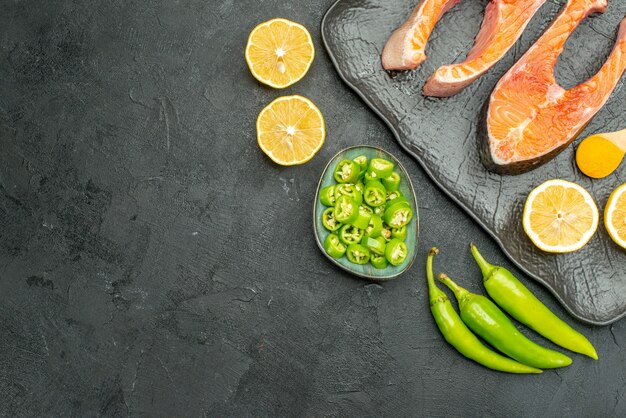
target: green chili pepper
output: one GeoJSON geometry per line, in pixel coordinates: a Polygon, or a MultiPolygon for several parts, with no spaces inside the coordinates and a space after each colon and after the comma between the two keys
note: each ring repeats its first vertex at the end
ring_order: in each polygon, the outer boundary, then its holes
{"type": "Polygon", "coordinates": [[[340,184],[335,187],[335,197],[336,199],[344,195],[349,197],[356,201],[358,205],[361,205],[363,201],[363,197],[362,193],[358,191],[356,185],[352,184],[340,184]]]}
{"type": "Polygon", "coordinates": [[[405,261],[408,254],[408,247],[404,242],[394,238],[392,238],[387,244],[385,250],[385,255],[390,264],[394,265],[394,266],[402,264],[405,261]]]}
{"type": "Polygon", "coordinates": [[[360,168],[358,164],[353,161],[349,160],[341,160],[337,165],[334,172],[334,176],[335,180],[339,183],[354,183],[358,180],[360,172],[360,168]]]}
{"type": "Polygon", "coordinates": [[[471,252],[483,274],[483,283],[490,297],[504,310],[517,320],[563,348],[585,355],[597,360],[598,356],[596,350],[586,337],[571,327],[553,313],[540,301],[510,272],[504,268],[490,264],[481,255],[475,245],[471,243],[471,252]]]}
{"type": "Polygon", "coordinates": [[[376,238],[380,236],[383,229],[383,223],[381,217],[375,214],[372,214],[368,225],[365,230],[364,236],[376,238]]]}
{"type": "Polygon", "coordinates": [[[340,241],[347,245],[358,243],[362,240],[364,234],[364,230],[363,230],[351,225],[345,225],[341,227],[338,234],[340,241]]]}
{"type": "Polygon", "coordinates": [[[391,230],[391,234],[392,238],[395,238],[405,242],[407,235],[407,233],[406,226],[403,226],[399,228],[392,228],[391,230]]]}
{"type": "Polygon", "coordinates": [[[387,177],[393,173],[394,167],[394,163],[384,159],[380,158],[373,158],[370,162],[368,170],[372,172],[374,178],[382,179],[387,177]]]}
{"type": "Polygon", "coordinates": [[[359,193],[360,191],[361,195],[364,191],[364,187],[365,188],[364,184],[360,179],[355,185],[356,188],[359,193]]]}
{"type": "Polygon", "coordinates": [[[383,255],[385,254],[386,240],[382,237],[375,238],[369,237],[364,237],[362,243],[365,247],[369,249],[372,254],[383,255]]]}
{"type": "Polygon", "coordinates": [[[339,259],[345,254],[346,250],[346,245],[340,242],[339,238],[336,234],[332,233],[327,236],[324,242],[324,247],[328,255],[334,258],[339,259]]]}
{"type": "Polygon", "coordinates": [[[321,203],[326,206],[334,206],[335,202],[335,187],[334,185],[330,185],[321,189],[319,194],[321,203]]]}
{"type": "Polygon", "coordinates": [[[342,223],[350,223],[354,222],[357,218],[359,213],[359,204],[354,200],[348,196],[342,195],[337,198],[334,208],[334,219],[342,223]]]}
{"type": "Polygon", "coordinates": [[[375,207],[373,208],[374,214],[375,214],[381,217],[381,219],[383,215],[384,217],[384,213],[387,205],[385,204],[382,205],[377,207],[375,207]]]}
{"type": "Polygon", "coordinates": [[[363,155],[359,155],[352,160],[359,165],[360,171],[360,176],[364,175],[365,171],[367,170],[368,164],[368,160],[367,156],[363,155]]]}
{"type": "Polygon", "coordinates": [[[391,228],[383,223],[383,227],[381,231],[381,235],[388,243],[392,238],[392,233],[391,228]]]}
{"type": "Polygon", "coordinates": [[[403,196],[401,192],[398,190],[394,190],[396,191],[388,191],[387,194],[387,202],[390,202],[399,197],[403,196]]]}
{"type": "Polygon", "coordinates": [[[399,203],[405,203],[410,206],[410,204],[408,200],[402,193],[398,192],[399,194],[387,202],[387,207],[389,207],[399,203]]]}
{"type": "Polygon", "coordinates": [[[386,191],[384,187],[380,181],[376,180],[374,181],[366,182],[363,196],[365,201],[369,206],[376,207],[383,205],[386,201],[386,191]]]}
{"type": "Polygon", "coordinates": [[[350,262],[357,264],[366,264],[369,260],[371,255],[369,250],[363,246],[359,244],[350,244],[347,248],[346,252],[346,256],[350,262]]]}
{"type": "Polygon", "coordinates": [[[537,344],[527,338],[520,332],[506,315],[490,300],[482,295],[474,294],[459,286],[442,272],[438,278],[454,292],[458,302],[462,320],[469,328],[498,350],[518,361],[529,366],[540,368],[555,368],[568,366],[573,361],[569,357],[559,352],[548,349],[537,344]]]}
{"type": "Polygon", "coordinates": [[[366,206],[362,205],[359,208],[359,214],[356,220],[351,224],[358,228],[364,230],[369,226],[369,223],[373,214],[373,210],[366,206]]]}
{"type": "Polygon", "coordinates": [[[412,218],[413,214],[412,210],[407,202],[399,202],[392,205],[388,205],[385,211],[383,219],[387,224],[393,228],[399,228],[403,226],[407,225],[412,218]]]}
{"type": "Polygon", "coordinates": [[[437,248],[432,248],[428,255],[426,266],[430,305],[432,315],[445,340],[464,356],[484,366],[494,370],[511,373],[543,373],[539,369],[527,366],[516,361],[503,356],[487,348],[467,327],[454,309],[447,295],[436,286],[433,275],[432,262],[434,255],[438,253],[437,248]]]}
{"type": "Polygon", "coordinates": [[[379,255],[372,253],[371,252],[370,262],[374,268],[379,269],[383,269],[387,267],[389,263],[388,262],[384,255],[379,255]]]}
{"type": "Polygon", "coordinates": [[[363,177],[365,184],[372,181],[378,180],[375,173],[368,169],[364,174],[363,177]]]}
{"type": "Polygon", "coordinates": [[[401,180],[399,174],[393,171],[390,175],[382,179],[382,182],[386,189],[386,190],[391,191],[397,191],[401,180]]]}
{"type": "Polygon", "coordinates": [[[328,230],[332,232],[338,230],[342,225],[342,223],[338,222],[335,217],[334,212],[334,208],[331,207],[325,210],[322,215],[322,222],[324,227],[328,230]]]}

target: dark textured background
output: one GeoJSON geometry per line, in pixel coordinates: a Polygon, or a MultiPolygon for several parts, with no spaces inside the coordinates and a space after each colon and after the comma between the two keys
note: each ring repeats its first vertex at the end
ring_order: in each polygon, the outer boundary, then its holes
{"type": "MultiPolygon", "coordinates": [[[[472,290],[480,289],[479,276],[466,247],[474,239],[489,258],[506,265],[506,259],[484,232],[432,185],[418,167],[399,148],[381,122],[341,83],[321,45],[318,23],[331,1],[36,1],[1,0],[0,15],[0,416],[153,416],[348,415],[622,416],[626,415],[626,320],[599,329],[569,320],[595,343],[601,359],[597,362],[576,355],[572,367],[535,376],[510,376],[488,371],[464,359],[444,343],[430,318],[423,272],[426,248],[436,244],[443,250],[436,264],[472,290]],[[316,182],[327,160],[339,149],[359,143],[378,145],[399,156],[411,174],[420,198],[421,238],[418,261],[403,278],[379,286],[344,274],[323,257],[312,238],[310,210],[316,182]],[[257,149],[254,125],[257,112],[273,98],[288,93],[304,94],[320,106],[328,125],[328,140],[318,156],[302,167],[284,168],[274,165],[257,149]],[[251,78],[242,57],[248,32],[258,23],[274,16],[289,17],[310,27],[318,54],[307,78],[280,93],[263,87],[251,78]]],[[[568,316],[546,291],[522,276],[522,280],[559,315],[568,316]]]]}

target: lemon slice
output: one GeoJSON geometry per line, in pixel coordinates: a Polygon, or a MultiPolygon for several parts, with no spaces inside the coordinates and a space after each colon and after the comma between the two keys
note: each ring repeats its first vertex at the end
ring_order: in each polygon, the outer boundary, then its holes
{"type": "Polygon", "coordinates": [[[608,200],[604,213],[604,223],[607,231],[615,243],[623,248],[626,248],[626,182],[613,191],[608,200]]]}
{"type": "Polygon", "coordinates": [[[310,34],[305,27],[297,23],[281,18],[276,18],[260,24],[253,29],[249,36],[245,52],[246,61],[254,77],[261,82],[275,88],[284,88],[300,80],[307,72],[314,58],[314,47],[310,34]]]}
{"type": "Polygon", "coordinates": [[[261,111],[257,119],[257,140],[260,148],[275,162],[282,165],[295,165],[304,163],[310,160],[323,145],[325,138],[325,125],[323,117],[319,109],[308,99],[299,95],[278,97],[261,111]]]}
{"type": "Polygon", "coordinates": [[[523,228],[533,243],[541,250],[552,253],[565,253],[579,250],[589,241],[596,231],[599,220],[598,209],[590,194],[580,186],[574,183],[554,178],[533,189],[526,200],[523,216],[523,228]]]}

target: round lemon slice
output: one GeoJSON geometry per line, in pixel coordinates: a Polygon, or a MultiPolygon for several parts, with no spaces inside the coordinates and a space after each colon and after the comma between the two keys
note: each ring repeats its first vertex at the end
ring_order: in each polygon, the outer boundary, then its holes
{"type": "Polygon", "coordinates": [[[604,221],[605,227],[610,236],[616,244],[623,248],[626,248],[626,182],[613,191],[609,198],[604,211],[604,221]]]}
{"type": "Polygon", "coordinates": [[[596,231],[599,220],[598,209],[590,194],[581,186],[564,180],[554,179],[546,182],[532,190],[525,203],[523,217],[523,228],[530,239],[541,250],[552,253],[565,253],[579,250],[589,241],[596,231]]]}
{"type": "Polygon", "coordinates": [[[257,140],[260,148],[275,162],[282,165],[296,165],[304,163],[310,160],[322,146],[325,140],[325,125],[323,117],[319,109],[308,99],[299,95],[278,97],[261,111],[257,119],[257,140]]]}
{"type": "Polygon", "coordinates": [[[257,80],[274,88],[284,88],[297,82],[306,74],[314,58],[314,47],[310,34],[304,26],[286,19],[276,18],[260,24],[254,28],[250,34],[245,51],[246,60],[252,74],[257,80]]]}

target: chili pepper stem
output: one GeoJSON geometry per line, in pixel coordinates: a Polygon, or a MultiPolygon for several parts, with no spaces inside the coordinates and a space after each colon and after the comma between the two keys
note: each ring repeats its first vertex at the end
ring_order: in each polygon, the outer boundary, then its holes
{"type": "Polygon", "coordinates": [[[445,293],[439,289],[436,285],[434,280],[433,267],[433,261],[434,255],[438,254],[439,250],[434,247],[430,249],[428,255],[426,265],[427,278],[429,291],[429,297],[431,304],[436,301],[441,299],[442,297],[446,297],[445,293]]]}
{"type": "Polygon", "coordinates": [[[474,243],[470,243],[470,248],[471,252],[483,275],[484,280],[488,279],[498,267],[495,266],[487,262],[480,253],[474,243]]]}
{"type": "Polygon", "coordinates": [[[471,295],[469,291],[461,287],[454,282],[444,273],[439,273],[438,279],[448,287],[454,294],[460,306],[462,305],[467,297],[471,295]]]}

